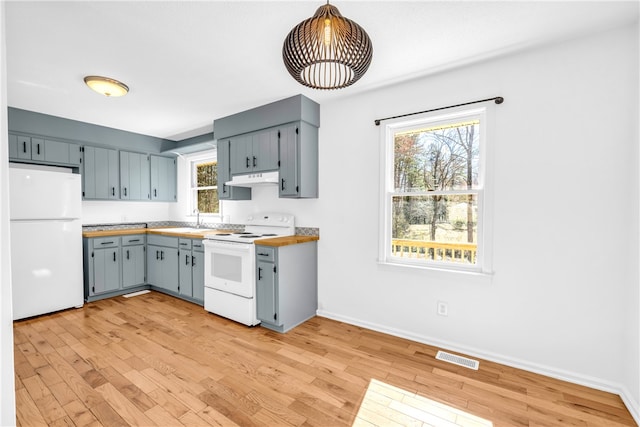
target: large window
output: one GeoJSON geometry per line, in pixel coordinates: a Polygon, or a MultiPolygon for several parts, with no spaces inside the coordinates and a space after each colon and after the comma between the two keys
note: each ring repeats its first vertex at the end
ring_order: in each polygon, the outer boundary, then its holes
{"type": "Polygon", "coordinates": [[[201,214],[219,214],[219,204],[217,188],[217,162],[214,156],[210,155],[191,160],[191,202],[192,210],[198,209],[201,214]]]}
{"type": "Polygon", "coordinates": [[[486,257],[483,224],[485,214],[483,208],[485,189],[485,109],[472,110],[408,121],[398,121],[385,126],[383,162],[384,175],[383,184],[383,196],[382,235],[380,253],[382,262],[418,266],[480,271],[486,270],[486,257]]]}

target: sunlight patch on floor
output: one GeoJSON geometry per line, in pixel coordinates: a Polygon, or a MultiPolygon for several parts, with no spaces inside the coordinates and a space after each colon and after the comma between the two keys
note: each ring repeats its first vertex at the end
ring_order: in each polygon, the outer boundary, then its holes
{"type": "Polygon", "coordinates": [[[494,427],[492,422],[447,405],[415,394],[374,379],[372,379],[368,387],[352,427],[364,427],[381,426],[388,427],[401,426],[430,427],[494,427]]]}

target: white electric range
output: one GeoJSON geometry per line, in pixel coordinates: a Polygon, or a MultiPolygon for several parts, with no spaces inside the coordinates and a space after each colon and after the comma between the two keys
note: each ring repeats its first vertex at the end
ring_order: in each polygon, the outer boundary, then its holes
{"type": "Polygon", "coordinates": [[[294,215],[278,213],[259,213],[249,215],[244,222],[244,231],[228,233],[213,233],[204,235],[205,259],[205,284],[204,309],[210,312],[250,326],[256,325],[261,322],[257,319],[256,293],[255,241],[272,237],[289,236],[295,234],[294,215]]]}

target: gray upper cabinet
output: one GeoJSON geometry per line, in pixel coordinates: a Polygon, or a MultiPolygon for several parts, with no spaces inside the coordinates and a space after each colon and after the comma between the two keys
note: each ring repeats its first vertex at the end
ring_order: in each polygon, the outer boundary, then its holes
{"type": "Polygon", "coordinates": [[[151,200],[158,201],[168,201],[173,202],[177,201],[176,174],[177,172],[175,159],[161,156],[151,155],[150,156],[151,200]]]}
{"type": "MultiPolygon", "coordinates": [[[[227,180],[233,175],[270,171],[279,171],[279,196],[291,198],[318,198],[318,130],[320,123],[319,104],[301,95],[298,95],[219,119],[214,120],[214,133],[218,141],[218,177],[227,180]],[[226,169],[227,161],[230,169],[229,177],[221,175],[221,169],[226,169]],[[228,150],[223,146],[228,143],[228,150]]],[[[219,199],[241,200],[233,196],[225,185],[219,185],[219,199]]]]}
{"type": "Polygon", "coordinates": [[[294,198],[318,198],[318,129],[305,122],[299,122],[281,127],[278,134],[279,138],[280,165],[279,170],[279,196],[294,198]]]}
{"type": "Polygon", "coordinates": [[[148,155],[144,154],[124,151],[120,151],[120,198],[124,200],[150,200],[151,196],[150,189],[150,160],[148,155]]]}
{"type": "Polygon", "coordinates": [[[10,160],[42,164],[68,166],[80,166],[82,155],[82,149],[80,145],[76,144],[21,135],[17,135],[9,134],[9,156],[10,160]]]}
{"type": "Polygon", "coordinates": [[[278,170],[278,160],[279,162],[277,129],[269,129],[250,134],[238,136],[231,138],[231,175],[278,170]]]}
{"type": "Polygon", "coordinates": [[[217,140],[217,163],[218,185],[218,196],[219,200],[251,200],[251,189],[242,187],[232,187],[225,184],[226,182],[231,180],[230,153],[230,139],[217,140]]]}
{"type": "Polygon", "coordinates": [[[118,154],[116,150],[88,146],[84,146],[83,181],[83,197],[86,199],[100,199],[104,200],[113,199],[119,199],[119,175],[118,154]]]}

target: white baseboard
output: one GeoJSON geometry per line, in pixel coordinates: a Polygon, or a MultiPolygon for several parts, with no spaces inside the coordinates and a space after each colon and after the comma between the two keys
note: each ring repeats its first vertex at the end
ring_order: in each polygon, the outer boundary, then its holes
{"type": "Polygon", "coordinates": [[[530,361],[514,358],[463,345],[457,343],[417,334],[353,318],[322,310],[318,310],[316,315],[323,317],[406,339],[456,352],[512,367],[599,390],[619,395],[636,422],[640,425],[640,406],[631,396],[628,390],[620,384],[604,381],[597,378],[534,363],[530,361]]]}

